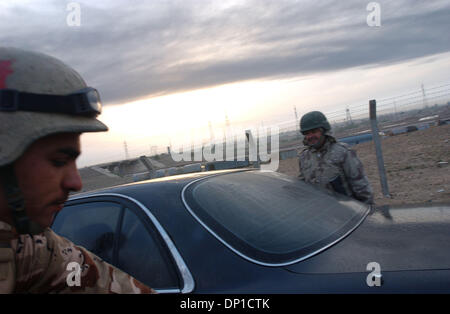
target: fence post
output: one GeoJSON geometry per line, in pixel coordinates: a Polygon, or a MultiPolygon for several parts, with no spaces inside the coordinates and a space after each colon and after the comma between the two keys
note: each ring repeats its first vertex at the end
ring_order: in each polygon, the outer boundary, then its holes
{"type": "Polygon", "coordinates": [[[379,132],[377,124],[376,111],[376,100],[369,100],[370,112],[370,119],[372,132],[372,136],[374,141],[377,159],[379,173],[382,190],[383,195],[389,198],[391,197],[389,193],[386,174],[382,152],[381,144],[379,136],[379,132]]]}

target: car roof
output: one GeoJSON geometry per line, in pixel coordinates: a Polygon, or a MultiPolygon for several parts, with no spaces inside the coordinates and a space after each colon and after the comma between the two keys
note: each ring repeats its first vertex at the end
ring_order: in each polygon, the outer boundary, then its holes
{"type": "Polygon", "coordinates": [[[153,188],[176,184],[182,186],[183,186],[197,179],[212,176],[230,173],[257,170],[254,168],[240,168],[238,169],[232,169],[208,171],[199,172],[169,176],[125,184],[88,191],[77,193],[70,195],[69,200],[71,200],[98,194],[111,193],[123,194],[127,195],[143,188],[153,188]]]}
{"type": "MultiPolygon", "coordinates": [[[[183,242],[185,229],[208,231],[209,235],[214,237],[220,242],[242,257],[252,262],[266,266],[280,266],[295,263],[302,259],[307,258],[334,244],[359,225],[367,213],[366,206],[357,209],[359,214],[353,215],[354,206],[349,207],[336,201],[336,205],[347,213],[347,209],[351,211],[351,220],[346,221],[345,228],[341,226],[319,244],[309,245],[309,237],[300,237],[307,245],[301,244],[298,250],[276,252],[242,246],[247,242],[233,233],[227,234],[216,231],[229,228],[214,220],[203,220],[215,208],[223,213],[230,212],[230,217],[236,216],[235,212],[249,208],[244,200],[253,200],[256,195],[266,194],[268,188],[260,188],[283,174],[270,171],[262,171],[258,169],[245,169],[221,170],[188,174],[143,181],[72,196],[68,201],[98,196],[97,201],[106,200],[110,198],[131,198],[147,208],[166,229],[173,236],[183,242]],[[199,187],[199,182],[205,182],[204,178],[211,189],[204,195],[212,207],[197,207],[196,198],[191,198],[190,189],[199,187]],[[217,178],[220,182],[230,180],[232,195],[225,196],[231,201],[230,206],[225,202],[220,203],[222,192],[221,183],[215,183],[217,178]],[[240,190],[238,182],[246,185],[246,189],[240,190]],[[254,187],[253,193],[249,188],[254,187]],[[238,206],[242,199],[243,203],[238,206]]],[[[270,208],[275,209],[283,215],[293,215],[297,218],[311,210],[317,203],[306,202],[304,211],[293,211],[292,208],[297,208],[300,203],[292,198],[293,190],[291,184],[298,181],[281,178],[285,184],[278,187],[284,191],[275,202],[271,202],[271,208],[259,203],[262,207],[257,207],[269,217],[274,217],[270,208]],[[291,206],[295,200],[295,206],[291,206]]],[[[323,202],[332,199],[326,194],[322,195],[323,191],[316,190],[312,191],[313,187],[308,185],[297,188],[302,191],[306,189],[306,193],[300,194],[307,196],[321,194],[316,200],[323,202]]],[[[281,242],[283,247],[299,242],[290,225],[291,235],[286,244],[283,235],[274,239],[281,242]]],[[[241,220],[249,222],[255,210],[251,210],[247,219],[241,220]]],[[[331,206],[328,202],[325,210],[331,206]]],[[[277,187],[279,182],[274,182],[277,187]]],[[[264,241],[259,244],[265,245],[264,241]]]]}

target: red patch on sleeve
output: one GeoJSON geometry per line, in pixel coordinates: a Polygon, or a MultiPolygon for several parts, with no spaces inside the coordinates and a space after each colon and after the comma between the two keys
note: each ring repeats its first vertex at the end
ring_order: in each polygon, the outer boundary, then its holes
{"type": "Polygon", "coordinates": [[[10,74],[14,72],[11,67],[12,61],[10,60],[6,60],[4,61],[0,61],[0,88],[6,88],[6,79],[10,74]]]}

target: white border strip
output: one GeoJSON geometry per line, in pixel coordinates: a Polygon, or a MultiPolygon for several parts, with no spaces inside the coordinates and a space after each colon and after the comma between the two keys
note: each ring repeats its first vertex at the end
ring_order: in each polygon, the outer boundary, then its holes
{"type": "Polygon", "coordinates": [[[180,289],[155,290],[159,293],[189,293],[194,290],[195,284],[193,277],[183,259],[172,241],[165,230],[161,225],[154,215],[151,213],[149,209],[137,200],[126,195],[115,193],[102,193],[98,194],[93,194],[86,196],[75,196],[69,199],[70,201],[75,200],[79,200],[96,197],[110,196],[122,198],[126,199],[133,202],[141,208],[146,214],[150,219],[162,237],[170,251],[175,261],[182,276],[183,280],[183,287],[180,292],[180,289]]]}

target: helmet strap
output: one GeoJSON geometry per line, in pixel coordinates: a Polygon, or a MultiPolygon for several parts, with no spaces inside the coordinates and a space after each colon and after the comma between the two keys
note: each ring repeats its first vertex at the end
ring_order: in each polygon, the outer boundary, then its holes
{"type": "Polygon", "coordinates": [[[5,195],[13,220],[16,231],[20,234],[28,234],[32,235],[37,234],[43,232],[43,228],[29,218],[26,214],[25,201],[22,193],[17,183],[17,180],[14,171],[12,164],[0,168],[1,177],[3,184],[5,195]]]}

